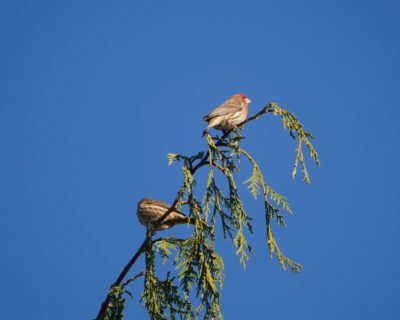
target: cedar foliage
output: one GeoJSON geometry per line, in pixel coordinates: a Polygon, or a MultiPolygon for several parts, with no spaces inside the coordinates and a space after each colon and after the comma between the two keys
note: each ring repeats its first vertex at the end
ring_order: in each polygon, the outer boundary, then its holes
{"type": "Polygon", "coordinates": [[[170,209],[156,222],[154,227],[147,230],[146,238],[136,254],[112,286],[101,308],[97,319],[117,320],[122,319],[126,300],[124,295],[129,293],[126,289],[129,282],[144,274],[144,290],[141,300],[152,320],[177,319],[223,319],[220,307],[220,292],[224,278],[224,262],[221,256],[215,251],[216,225],[221,224],[224,238],[232,241],[241,264],[245,266],[252,251],[246,236],[252,230],[251,219],[246,212],[236,185],[235,174],[239,169],[241,157],[247,159],[252,168],[251,176],[244,182],[254,198],[261,197],[264,203],[267,245],[271,259],[275,253],[283,270],[289,268],[294,272],[299,272],[302,266],[288,257],[280,250],[272,229],[274,221],[279,226],[286,226],[284,213],[291,214],[292,210],[286,197],[275,191],[267,182],[256,160],[245,150],[241,147],[241,143],[245,138],[243,134],[244,123],[257,119],[267,112],[281,117],[283,128],[288,130],[291,137],[297,141],[292,178],[296,176],[300,164],[305,184],[311,183],[307,169],[303,152],[303,144],[307,147],[310,157],[319,165],[318,155],[310,141],[313,137],[293,114],[274,103],[269,103],[265,108],[230,132],[224,132],[221,136],[206,134],[207,150],[192,156],[169,153],[168,158],[169,166],[178,161],[182,163],[183,177],[182,185],[170,209]],[[180,239],[173,237],[153,239],[155,226],[159,223],[174,209],[179,209],[183,206],[188,206],[189,216],[195,220],[193,232],[188,239],[180,239]],[[198,168],[208,165],[207,181],[202,199],[195,196],[196,181],[195,174],[198,168]],[[141,253],[145,253],[145,271],[131,278],[121,285],[122,280],[141,253]],[[163,280],[158,276],[155,259],[158,255],[164,264],[171,258],[174,267],[163,280]],[[226,181],[228,187],[225,193],[220,187],[215,174],[216,170],[220,172],[226,181]]]}

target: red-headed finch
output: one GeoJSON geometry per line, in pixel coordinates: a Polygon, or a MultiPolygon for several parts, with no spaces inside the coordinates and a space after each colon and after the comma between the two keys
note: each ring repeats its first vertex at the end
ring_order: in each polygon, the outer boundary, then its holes
{"type": "MultiPolygon", "coordinates": [[[[161,201],[156,200],[149,198],[144,198],[139,201],[137,208],[137,213],[139,220],[141,224],[147,227],[153,223],[155,223],[159,218],[163,216],[170,207],[171,206],[161,201]]],[[[188,223],[194,224],[192,220],[183,213],[174,209],[156,228],[155,230],[163,230],[168,229],[172,227],[177,224],[183,224],[188,223]]]]}
{"type": "Polygon", "coordinates": [[[210,128],[214,128],[225,131],[229,131],[242,122],[246,120],[248,113],[248,104],[252,102],[246,95],[239,93],[241,94],[236,94],[231,97],[214,110],[202,118],[209,123],[206,128],[203,132],[203,137],[210,128]]]}

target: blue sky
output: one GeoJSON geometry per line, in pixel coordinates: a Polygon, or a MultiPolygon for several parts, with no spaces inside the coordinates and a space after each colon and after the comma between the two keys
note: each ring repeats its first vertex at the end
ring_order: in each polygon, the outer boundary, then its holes
{"type": "MultiPolygon", "coordinates": [[[[167,167],[167,152],[193,154],[205,147],[202,116],[235,92],[245,92],[253,100],[249,113],[259,111],[268,101],[274,101],[296,114],[317,137],[315,145],[321,155],[321,168],[308,161],[312,182],[308,187],[290,178],[295,144],[281,128],[278,118],[268,115],[247,127],[245,148],[257,158],[270,184],[289,198],[295,214],[287,220],[288,228],[276,231],[282,251],[305,266],[300,275],[281,270],[276,260],[267,257],[261,201],[253,201],[243,186],[243,199],[254,220],[255,232],[249,239],[256,252],[244,271],[230,243],[218,242],[218,248],[226,263],[226,276],[222,304],[224,319],[274,319],[398,319],[400,291],[398,246],[399,238],[398,138],[400,58],[400,6],[397,1],[101,1],[1,1],[0,8],[0,135],[2,155],[0,159],[1,224],[0,305],[3,319],[92,319],[108,288],[144,237],[145,232],[136,219],[135,207],[138,200],[147,195],[171,203],[181,182],[180,166],[167,167]]],[[[127,309],[127,319],[146,319],[145,312],[138,302],[142,288],[142,279],[131,286],[135,299],[127,309]]],[[[185,225],[164,234],[188,234],[185,225]]],[[[143,262],[141,258],[131,274],[142,271],[143,262]]],[[[240,179],[244,180],[248,169],[244,164],[240,179]]]]}

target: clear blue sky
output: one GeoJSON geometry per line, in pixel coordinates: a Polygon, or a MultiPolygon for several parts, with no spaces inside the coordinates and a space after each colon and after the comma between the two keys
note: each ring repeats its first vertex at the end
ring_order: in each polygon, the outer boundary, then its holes
{"type": "MultiPolygon", "coordinates": [[[[281,270],[276,260],[267,258],[262,203],[251,199],[243,188],[246,207],[254,218],[255,232],[249,239],[257,252],[243,271],[230,243],[219,242],[218,248],[226,260],[226,277],[221,306],[226,319],[400,319],[399,242],[399,154],[400,6],[397,1],[21,1],[4,1],[0,5],[0,190],[1,194],[0,253],[0,308],[3,319],[92,319],[109,286],[142,240],[145,232],[136,219],[135,206],[140,198],[148,195],[171,203],[181,182],[180,166],[167,167],[167,152],[192,154],[204,148],[202,116],[235,92],[245,92],[253,101],[249,112],[256,112],[270,100],[295,113],[318,138],[315,143],[321,157],[321,168],[309,163],[312,182],[310,187],[290,178],[295,144],[281,128],[278,119],[269,115],[246,128],[246,147],[258,160],[269,182],[279,191],[288,196],[295,214],[287,220],[288,228],[276,232],[282,250],[305,266],[300,275],[281,270]]],[[[127,319],[144,319],[146,314],[138,302],[143,280],[138,280],[131,288],[136,300],[129,304],[127,319]]],[[[184,225],[165,235],[188,233],[184,225]]],[[[141,272],[144,263],[141,258],[131,273],[141,272]]]]}

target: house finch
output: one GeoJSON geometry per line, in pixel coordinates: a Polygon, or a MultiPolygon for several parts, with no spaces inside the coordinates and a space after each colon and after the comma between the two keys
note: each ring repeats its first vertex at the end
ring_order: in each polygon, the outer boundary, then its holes
{"type": "MultiPolygon", "coordinates": [[[[163,216],[170,207],[171,206],[161,201],[156,200],[149,198],[144,198],[139,201],[137,208],[137,213],[140,223],[146,226],[155,222],[162,216],[163,216]]],[[[194,222],[182,212],[174,210],[156,227],[156,230],[163,230],[168,229],[172,227],[177,224],[183,224],[188,223],[194,224],[194,222]]]]}
{"type": "Polygon", "coordinates": [[[248,104],[252,101],[244,94],[235,94],[230,98],[214,110],[202,118],[209,123],[206,128],[203,132],[203,137],[209,128],[214,128],[225,131],[233,129],[237,125],[246,120],[248,112],[248,104]]]}

